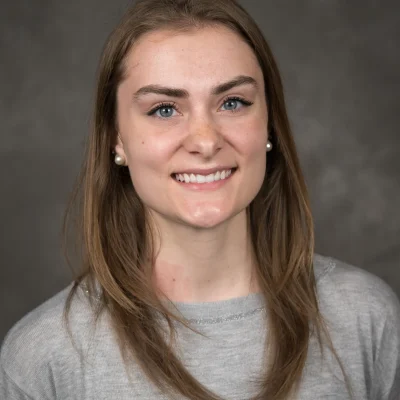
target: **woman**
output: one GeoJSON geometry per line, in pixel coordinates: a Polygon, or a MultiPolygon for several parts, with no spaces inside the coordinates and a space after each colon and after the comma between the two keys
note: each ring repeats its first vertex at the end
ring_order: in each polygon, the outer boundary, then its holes
{"type": "Polygon", "coordinates": [[[287,118],[280,75],[268,45],[252,18],[233,0],[139,0],[107,40],[100,63],[93,128],[77,193],[82,195],[80,223],[83,268],[75,282],[14,325],[3,343],[1,357],[1,398],[22,399],[164,399],[169,397],[196,399],[398,399],[400,395],[400,305],[393,291],[380,279],[356,267],[314,254],[313,228],[308,197],[287,118]]]}

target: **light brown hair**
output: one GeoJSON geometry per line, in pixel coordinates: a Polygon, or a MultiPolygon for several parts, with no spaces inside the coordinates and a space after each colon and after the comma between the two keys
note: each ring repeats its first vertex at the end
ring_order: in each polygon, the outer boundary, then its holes
{"type": "Polygon", "coordinates": [[[238,34],[253,50],[263,72],[269,120],[268,131],[274,147],[272,152],[268,153],[265,177],[260,191],[247,209],[248,221],[257,264],[257,279],[268,309],[268,334],[265,350],[268,368],[260,376],[258,399],[280,400],[289,398],[298,388],[306,362],[310,336],[316,334],[322,354],[324,336],[341,367],[348,389],[349,383],[341,363],[332,345],[327,328],[318,307],[315,278],[313,271],[314,235],[312,218],[307,191],[288,121],[281,79],[274,57],[261,31],[247,12],[235,0],[141,0],[129,9],[120,23],[111,34],[104,48],[99,67],[92,129],[88,143],[81,174],[65,215],[64,232],[66,236],[73,209],[77,211],[75,238],[81,246],[79,252],[82,261],[66,304],[64,315],[67,321],[72,299],[80,283],[85,280],[91,298],[95,296],[96,281],[102,290],[95,309],[97,318],[103,311],[110,312],[112,323],[125,363],[136,362],[152,382],[166,393],[183,395],[190,399],[203,400],[220,399],[191,376],[172,349],[175,336],[175,323],[179,321],[193,331],[188,322],[172,314],[157,296],[152,285],[152,267],[155,259],[154,238],[155,233],[150,227],[149,216],[131,181],[128,170],[114,164],[112,151],[116,142],[116,94],[118,85],[124,77],[127,54],[143,34],[163,29],[179,32],[191,32],[205,27],[224,26],[238,34]],[[157,313],[168,323],[170,337],[168,341],[157,313]]]}

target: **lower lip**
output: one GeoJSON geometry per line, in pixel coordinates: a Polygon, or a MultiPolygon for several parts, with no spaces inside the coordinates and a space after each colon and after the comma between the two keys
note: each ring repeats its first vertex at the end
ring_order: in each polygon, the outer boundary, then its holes
{"type": "Polygon", "coordinates": [[[178,181],[174,178],[171,177],[176,183],[188,189],[201,191],[202,190],[214,190],[219,188],[226,184],[236,172],[236,170],[233,170],[231,174],[227,178],[220,180],[212,182],[200,183],[195,183],[189,182],[189,183],[178,181]]]}

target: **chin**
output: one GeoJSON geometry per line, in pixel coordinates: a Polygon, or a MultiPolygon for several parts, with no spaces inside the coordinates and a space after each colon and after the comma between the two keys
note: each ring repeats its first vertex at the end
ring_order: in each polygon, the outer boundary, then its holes
{"type": "Polygon", "coordinates": [[[203,211],[194,215],[184,217],[183,215],[180,219],[183,223],[194,228],[205,229],[213,228],[230,220],[236,213],[224,211],[225,212],[218,211],[220,212],[206,212],[205,210],[201,210],[203,211]]]}
{"type": "Polygon", "coordinates": [[[190,227],[196,229],[209,229],[214,228],[218,226],[222,223],[226,221],[227,220],[211,219],[210,220],[194,221],[184,221],[185,224],[190,227]]]}

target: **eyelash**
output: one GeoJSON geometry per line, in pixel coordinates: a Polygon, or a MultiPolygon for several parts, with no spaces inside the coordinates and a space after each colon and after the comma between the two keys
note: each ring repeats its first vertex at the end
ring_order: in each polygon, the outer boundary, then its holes
{"type": "MultiPolygon", "coordinates": [[[[176,109],[176,103],[172,102],[164,102],[156,106],[147,113],[147,115],[151,116],[155,114],[159,109],[166,107],[170,107],[176,109]]],[[[249,107],[254,103],[237,96],[227,97],[223,102],[223,104],[227,102],[227,101],[234,100],[242,102],[245,107],[249,107]]],[[[238,110],[226,110],[234,113],[240,111],[238,110]]],[[[168,118],[158,117],[156,118],[165,119],[170,119],[168,118]]]]}

